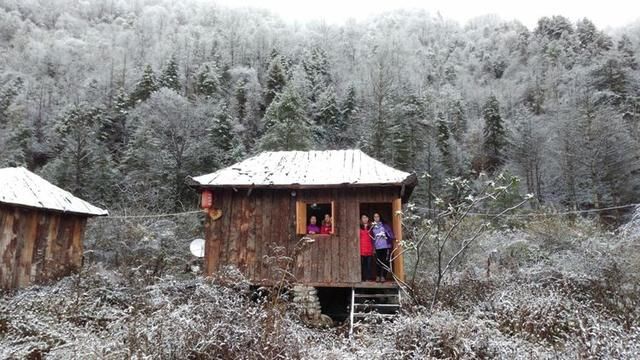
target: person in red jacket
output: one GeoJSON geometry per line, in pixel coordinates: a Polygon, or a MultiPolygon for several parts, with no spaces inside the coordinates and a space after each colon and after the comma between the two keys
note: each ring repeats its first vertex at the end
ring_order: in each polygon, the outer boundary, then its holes
{"type": "Polygon", "coordinates": [[[332,232],[332,219],[330,215],[329,214],[325,214],[321,226],[320,230],[320,234],[331,234],[332,232]]]}
{"type": "Polygon", "coordinates": [[[373,239],[370,232],[371,228],[367,214],[362,214],[359,234],[360,236],[360,246],[361,268],[361,277],[362,281],[372,281],[372,269],[374,256],[374,252],[373,239]]]}

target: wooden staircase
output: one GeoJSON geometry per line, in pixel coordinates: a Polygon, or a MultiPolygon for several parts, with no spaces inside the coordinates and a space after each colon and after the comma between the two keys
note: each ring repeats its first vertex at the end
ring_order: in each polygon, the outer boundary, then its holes
{"type": "Polygon", "coordinates": [[[352,334],[357,324],[363,322],[377,322],[392,319],[400,308],[400,303],[401,297],[399,288],[357,288],[352,288],[350,312],[350,329],[349,334],[352,334]]]}

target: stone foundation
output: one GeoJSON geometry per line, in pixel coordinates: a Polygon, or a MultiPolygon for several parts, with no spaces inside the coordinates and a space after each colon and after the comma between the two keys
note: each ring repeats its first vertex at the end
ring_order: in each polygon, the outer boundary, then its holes
{"type": "Polygon", "coordinates": [[[293,302],[298,305],[301,319],[309,325],[317,327],[328,327],[333,325],[333,321],[329,316],[322,314],[321,307],[317,291],[314,287],[301,285],[295,285],[293,289],[293,302]]]}

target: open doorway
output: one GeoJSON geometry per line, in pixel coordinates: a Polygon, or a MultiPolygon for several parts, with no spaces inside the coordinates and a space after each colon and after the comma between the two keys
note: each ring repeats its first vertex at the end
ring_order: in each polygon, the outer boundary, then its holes
{"type": "MultiPolygon", "coordinates": [[[[393,229],[392,204],[391,202],[382,202],[378,203],[360,203],[360,214],[366,214],[373,223],[375,213],[378,213],[382,222],[388,225],[389,229],[393,229]]],[[[372,274],[369,274],[369,279],[378,279],[378,275],[380,275],[379,269],[382,265],[379,259],[374,254],[375,261],[373,261],[373,265],[372,274]]],[[[386,274],[384,281],[389,281],[393,279],[392,274],[386,274]]],[[[387,263],[388,266],[393,270],[391,264],[387,263]]],[[[387,259],[392,255],[389,252],[387,259]]],[[[388,251],[391,252],[392,249],[388,251]]]]}

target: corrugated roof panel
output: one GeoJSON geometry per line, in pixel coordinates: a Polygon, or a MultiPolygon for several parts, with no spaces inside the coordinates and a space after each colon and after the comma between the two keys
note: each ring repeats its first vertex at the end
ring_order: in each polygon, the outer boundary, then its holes
{"type": "Polygon", "coordinates": [[[400,184],[408,180],[411,174],[390,167],[370,157],[359,150],[329,150],[327,151],[292,151],[264,152],[216,172],[191,178],[195,184],[205,186],[284,186],[288,185],[319,186],[349,184],[355,185],[378,184],[400,184]]]}
{"type": "Polygon", "coordinates": [[[4,168],[0,169],[0,203],[4,203],[43,209],[95,216],[108,215],[108,211],[104,210],[93,205],[50,183],[41,177],[21,167],[17,168],[4,168]]]}

